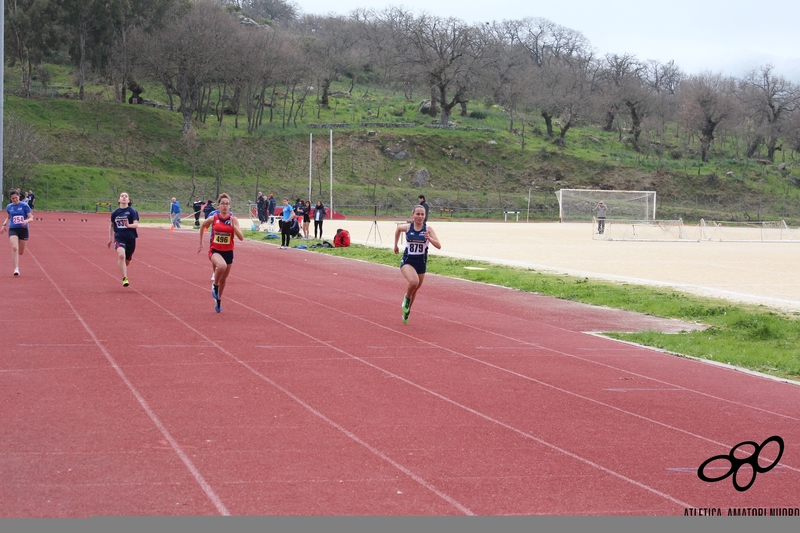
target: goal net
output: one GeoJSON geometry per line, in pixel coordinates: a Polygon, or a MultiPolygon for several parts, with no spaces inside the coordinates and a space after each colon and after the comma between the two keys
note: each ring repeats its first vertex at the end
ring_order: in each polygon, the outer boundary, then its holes
{"type": "Polygon", "coordinates": [[[562,189],[556,192],[559,205],[559,217],[561,222],[590,221],[597,215],[596,207],[602,200],[607,208],[606,216],[609,220],[613,218],[644,221],[656,219],[656,191],[629,191],[607,190],[577,189],[562,189]]]}
{"type": "Polygon", "coordinates": [[[700,226],[703,240],[718,241],[763,242],[797,242],[800,238],[800,231],[789,228],[784,220],[776,221],[766,221],[743,223],[708,221],[701,219],[700,226]]]}
{"type": "Polygon", "coordinates": [[[593,219],[593,240],[646,241],[662,242],[669,241],[700,242],[701,238],[700,226],[695,225],[684,225],[682,219],[672,220],[632,220],[610,219],[604,221],[602,234],[598,230],[598,220],[593,219]]]}

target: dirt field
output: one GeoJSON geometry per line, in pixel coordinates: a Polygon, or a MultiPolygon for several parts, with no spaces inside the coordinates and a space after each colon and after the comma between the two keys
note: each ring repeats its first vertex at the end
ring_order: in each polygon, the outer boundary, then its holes
{"type": "MultiPolygon", "coordinates": [[[[800,259],[800,243],[700,242],[629,242],[592,240],[591,225],[587,223],[462,222],[431,219],[430,223],[442,241],[444,247],[431,253],[525,267],[549,272],[649,285],[666,286],[691,293],[739,302],[753,303],[800,313],[800,280],[794,279],[794,269],[800,259]]],[[[373,221],[341,221],[325,221],[325,238],[331,241],[337,226],[350,230],[353,243],[392,247],[396,221],[377,220],[378,237],[373,221]]]]}

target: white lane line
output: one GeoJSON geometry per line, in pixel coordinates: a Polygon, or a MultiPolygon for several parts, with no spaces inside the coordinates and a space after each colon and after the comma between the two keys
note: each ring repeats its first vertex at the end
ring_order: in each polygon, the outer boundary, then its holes
{"type": "Polygon", "coordinates": [[[230,516],[229,512],[221,500],[190,459],[150,407],[147,402],[128,378],[111,355],[106,349],[69,299],[55,282],[50,275],[39,262],[35,255],[31,254],[33,258],[45,276],[72,311],[94,342],[95,346],[101,351],[109,363],[131,392],[155,425],[190,472],[219,513],[224,516],[230,516]]]}

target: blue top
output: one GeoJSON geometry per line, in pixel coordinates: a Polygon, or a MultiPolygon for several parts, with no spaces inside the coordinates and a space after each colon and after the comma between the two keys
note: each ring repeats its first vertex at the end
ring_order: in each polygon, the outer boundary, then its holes
{"type": "Polygon", "coordinates": [[[293,210],[292,206],[288,205],[287,205],[283,207],[283,214],[282,219],[283,221],[287,221],[291,219],[291,216],[293,212],[293,210]]]}
{"type": "Polygon", "coordinates": [[[171,204],[171,208],[170,213],[175,214],[181,213],[181,208],[179,202],[176,200],[175,202],[171,204]]]}
{"type": "Polygon", "coordinates": [[[136,228],[129,228],[124,225],[124,220],[127,220],[129,224],[140,219],[138,213],[133,207],[129,206],[125,208],[117,208],[111,215],[111,221],[114,226],[114,233],[116,238],[127,239],[138,238],[138,233],[136,228]]]}
{"type": "Polygon", "coordinates": [[[29,205],[21,201],[17,204],[11,203],[7,204],[6,210],[9,216],[9,229],[27,227],[23,225],[23,223],[31,212],[29,205]]]}

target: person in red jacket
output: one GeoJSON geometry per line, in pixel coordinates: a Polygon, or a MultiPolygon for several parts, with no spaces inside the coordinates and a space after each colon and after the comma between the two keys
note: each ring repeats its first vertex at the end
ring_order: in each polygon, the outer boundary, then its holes
{"type": "Polygon", "coordinates": [[[348,231],[343,229],[337,229],[336,235],[333,241],[334,247],[350,247],[350,235],[348,231]]]}

